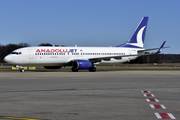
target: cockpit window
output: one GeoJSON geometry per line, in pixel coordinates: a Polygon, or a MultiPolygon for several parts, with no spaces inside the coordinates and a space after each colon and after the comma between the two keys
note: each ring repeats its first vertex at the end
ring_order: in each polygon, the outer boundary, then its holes
{"type": "Polygon", "coordinates": [[[12,52],[11,54],[16,54],[16,52],[12,52]]]}
{"type": "Polygon", "coordinates": [[[14,54],[19,55],[23,53],[21,52],[13,52],[10,54],[14,54]]]}

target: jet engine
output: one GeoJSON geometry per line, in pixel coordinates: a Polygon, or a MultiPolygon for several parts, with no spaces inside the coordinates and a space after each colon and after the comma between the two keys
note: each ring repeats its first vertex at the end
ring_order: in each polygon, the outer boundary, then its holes
{"type": "Polygon", "coordinates": [[[82,69],[88,69],[92,68],[92,63],[90,61],[86,60],[75,60],[72,65],[72,68],[77,70],[82,69]]]}

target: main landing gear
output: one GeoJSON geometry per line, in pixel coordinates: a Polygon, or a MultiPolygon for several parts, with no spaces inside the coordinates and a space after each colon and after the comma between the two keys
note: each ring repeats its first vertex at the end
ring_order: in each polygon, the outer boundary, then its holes
{"type": "Polygon", "coordinates": [[[94,66],[90,68],[89,71],[90,72],[95,72],[96,70],[96,66],[95,68],[94,66]]]}
{"type": "Polygon", "coordinates": [[[76,69],[72,67],[72,69],[71,67],[72,72],[78,72],[78,69],[76,69]]]}

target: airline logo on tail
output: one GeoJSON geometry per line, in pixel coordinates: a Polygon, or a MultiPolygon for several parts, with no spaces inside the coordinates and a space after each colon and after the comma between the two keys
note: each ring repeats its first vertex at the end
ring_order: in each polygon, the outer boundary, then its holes
{"type": "Polygon", "coordinates": [[[145,35],[147,26],[148,18],[149,17],[144,17],[139,24],[132,36],[129,41],[128,41],[124,44],[117,46],[118,47],[123,47],[138,48],[143,48],[144,44],[145,35]]]}
{"type": "Polygon", "coordinates": [[[138,33],[136,39],[137,43],[126,43],[132,45],[139,47],[143,47],[144,43],[142,42],[144,41],[142,37],[143,35],[144,29],[147,27],[145,26],[141,28],[138,33]]]}

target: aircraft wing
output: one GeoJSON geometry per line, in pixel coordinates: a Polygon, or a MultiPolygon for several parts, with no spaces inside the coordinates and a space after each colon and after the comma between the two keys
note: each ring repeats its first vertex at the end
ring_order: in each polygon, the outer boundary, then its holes
{"type": "Polygon", "coordinates": [[[163,48],[168,48],[172,46],[164,47],[164,45],[166,41],[164,41],[162,45],[159,47],[161,48],[146,49],[144,50],[138,50],[138,54],[131,54],[127,55],[115,56],[101,57],[93,58],[88,59],[92,62],[100,62],[102,60],[110,60],[112,58],[117,59],[121,59],[123,57],[137,56],[137,57],[141,56],[152,55],[160,53],[163,48]],[[158,51],[154,53],[149,54],[145,54],[145,51],[157,50],[158,49],[158,51]]]}
{"type": "MultiPolygon", "coordinates": [[[[150,49],[140,50],[137,51],[139,52],[143,52],[155,50],[158,50],[160,48],[154,48],[150,49]]],[[[168,47],[164,47],[161,49],[173,47],[171,46],[166,46],[168,47]]]]}
{"type": "MultiPolygon", "coordinates": [[[[105,60],[106,61],[106,60],[110,60],[111,58],[117,59],[118,60],[118,59],[122,59],[122,57],[130,57],[130,56],[137,56],[138,58],[139,56],[145,56],[145,55],[153,55],[153,54],[141,54],[141,53],[140,54],[122,55],[120,56],[97,57],[97,58],[89,58],[89,61],[93,62],[94,64],[95,62],[101,62],[101,60],[105,60]]],[[[154,54],[155,54],[155,53],[154,54]]]]}
{"type": "Polygon", "coordinates": [[[163,47],[166,41],[164,41],[160,48],[155,48],[142,50],[138,50],[139,53],[148,51],[160,49],[155,53],[160,53],[162,49],[166,48],[170,48],[172,46],[163,47]]]}

